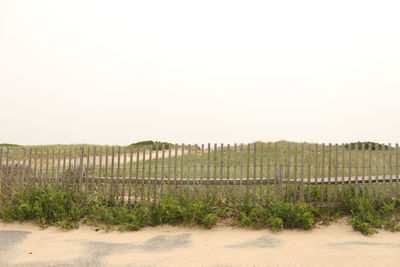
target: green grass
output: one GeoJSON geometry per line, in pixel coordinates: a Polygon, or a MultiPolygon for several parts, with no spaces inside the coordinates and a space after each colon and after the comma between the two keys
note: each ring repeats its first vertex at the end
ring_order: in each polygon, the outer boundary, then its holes
{"type": "Polygon", "coordinates": [[[388,199],[376,201],[358,196],[354,191],[349,192],[342,202],[332,207],[319,207],[311,204],[276,201],[264,204],[255,203],[249,198],[239,205],[232,202],[221,202],[216,198],[191,198],[183,194],[168,194],[154,203],[146,201],[130,205],[115,201],[115,198],[110,198],[100,192],[93,192],[89,195],[81,192],[45,187],[39,187],[20,192],[5,200],[0,206],[0,219],[6,222],[17,221],[31,221],[41,227],[46,227],[51,225],[67,229],[78,228],[80,223],[98,226],[108,230],[113,229],[123,231],[135,231],[147,226],[154,226],[164,224],[193,226],[198,225],[209,229],[220,221],[224,221],[239,227],[248,227],[257,229],[268,228],[274,231],[285,229],[301,229],[308,230],[314,228],[317,223],[327,223],[344,216],[348,216],[348,221],[355,231],[359,231],[363,234],[368,235],[375,233],[379,228],[394,231],[400,231],[400,200],[388,199]]]}

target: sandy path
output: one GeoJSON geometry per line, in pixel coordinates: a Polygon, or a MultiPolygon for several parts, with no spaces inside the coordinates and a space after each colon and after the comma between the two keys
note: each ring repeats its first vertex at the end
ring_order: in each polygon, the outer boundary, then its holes
{"type": "Polygon", "coordinates": [[[371,237],[366,237],[352,230],[349,226],[342,222],[327,226],[319,227],[311,231],[285,231],[278,233],[273,233],[267,230],[258,231],[238,229],[222,226],[209,230],[194,228],[193,229],[167,226],[151,228],[147,228],[141,231],[122,233],[116,232],[106,233],[102,231],[96,232],[92,227],[84,226],[77,230],[67,232],[53,228],[42,230],[29,224],[0,224],[0,266],[26,265],[45,266],[61,264],[79,266],[221,266],[360,266],[400,266],[400,233],[381,232],[371,237]]]}

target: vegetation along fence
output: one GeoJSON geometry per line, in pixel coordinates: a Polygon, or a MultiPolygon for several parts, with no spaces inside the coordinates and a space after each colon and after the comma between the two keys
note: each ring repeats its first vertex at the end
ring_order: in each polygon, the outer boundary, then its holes
{"type": "Polygon", "coordinates": [[[316,202],[330,202],[339,201],[347,191],[351,190],[361,195],[373,198],[392,197],[399,197],[399,152],[398,145],[384,145],[372,143],[326,144],[293,143],[282,141],[273,143],[234,144],[181,145],[157,142],[147,146],[129,146],[125,147],[103,146],[21,147],[0,148],[0,196],[11,196],[19,191],[36,186],[65,186],[73,190],[81,190],[87,192],[101,191],[118,200],[130,203],[145,201],[155,202],[167,194],[185,194],[189,197],[217,198],[223,201],[240,202],[246,200],[265,202],[276,200],[316,202]]]}

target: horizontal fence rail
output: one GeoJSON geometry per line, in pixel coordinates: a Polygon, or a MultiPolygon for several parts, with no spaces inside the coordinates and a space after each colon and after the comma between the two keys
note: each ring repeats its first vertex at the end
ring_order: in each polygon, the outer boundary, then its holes
{"type": "Polygon", "coordinates": [[[189,197],[217,198],[223,201],[241,202],[245,200],[264,202],[278,200],[316,202],[340,201],[348,191],[372,198],[399,197],[399,145],[374,145],[363,143],[354,145],[336,144],[316,144],[281,142],[271,143],[257,142],[252,144],[204,144],[200,145],[170,144],[158,144],[141,147],[93,146],[77,147],[78,146],[48,148],[32,147],[0,148],[0,196],[9,196],[23,190],[39,186],[65,187],[89,193],[100,191],[123,202],[156,201],[169,194],[185,194],[189,197]]]}

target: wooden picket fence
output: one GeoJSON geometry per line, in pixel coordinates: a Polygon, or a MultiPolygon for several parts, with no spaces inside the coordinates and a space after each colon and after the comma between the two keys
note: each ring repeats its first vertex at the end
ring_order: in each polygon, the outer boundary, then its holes
{"type": "Polygon", "coordinates": [[[139,148],[127,147],[71,147],[63,149],[19,148],[0,148],[0,195],[9,196],[23,190],[38,186],[64,186],[89,193],[101,191],[118,200],[129,203],[144,201],[154,202],[169,194],[184,194],[188,197],[217,198],[222,201],[241,202],[245,200],[264,202],[275,200],[317,202],[331,202],[340,201],[348,191],[372,198],[399,197],[399,146],[383,145],[379,146],[365,145],[352,147],[341,144],[315,144],[280,142],[272,143],[258,142],[253,144],[213,145],[159,145],[139,148]]]}

